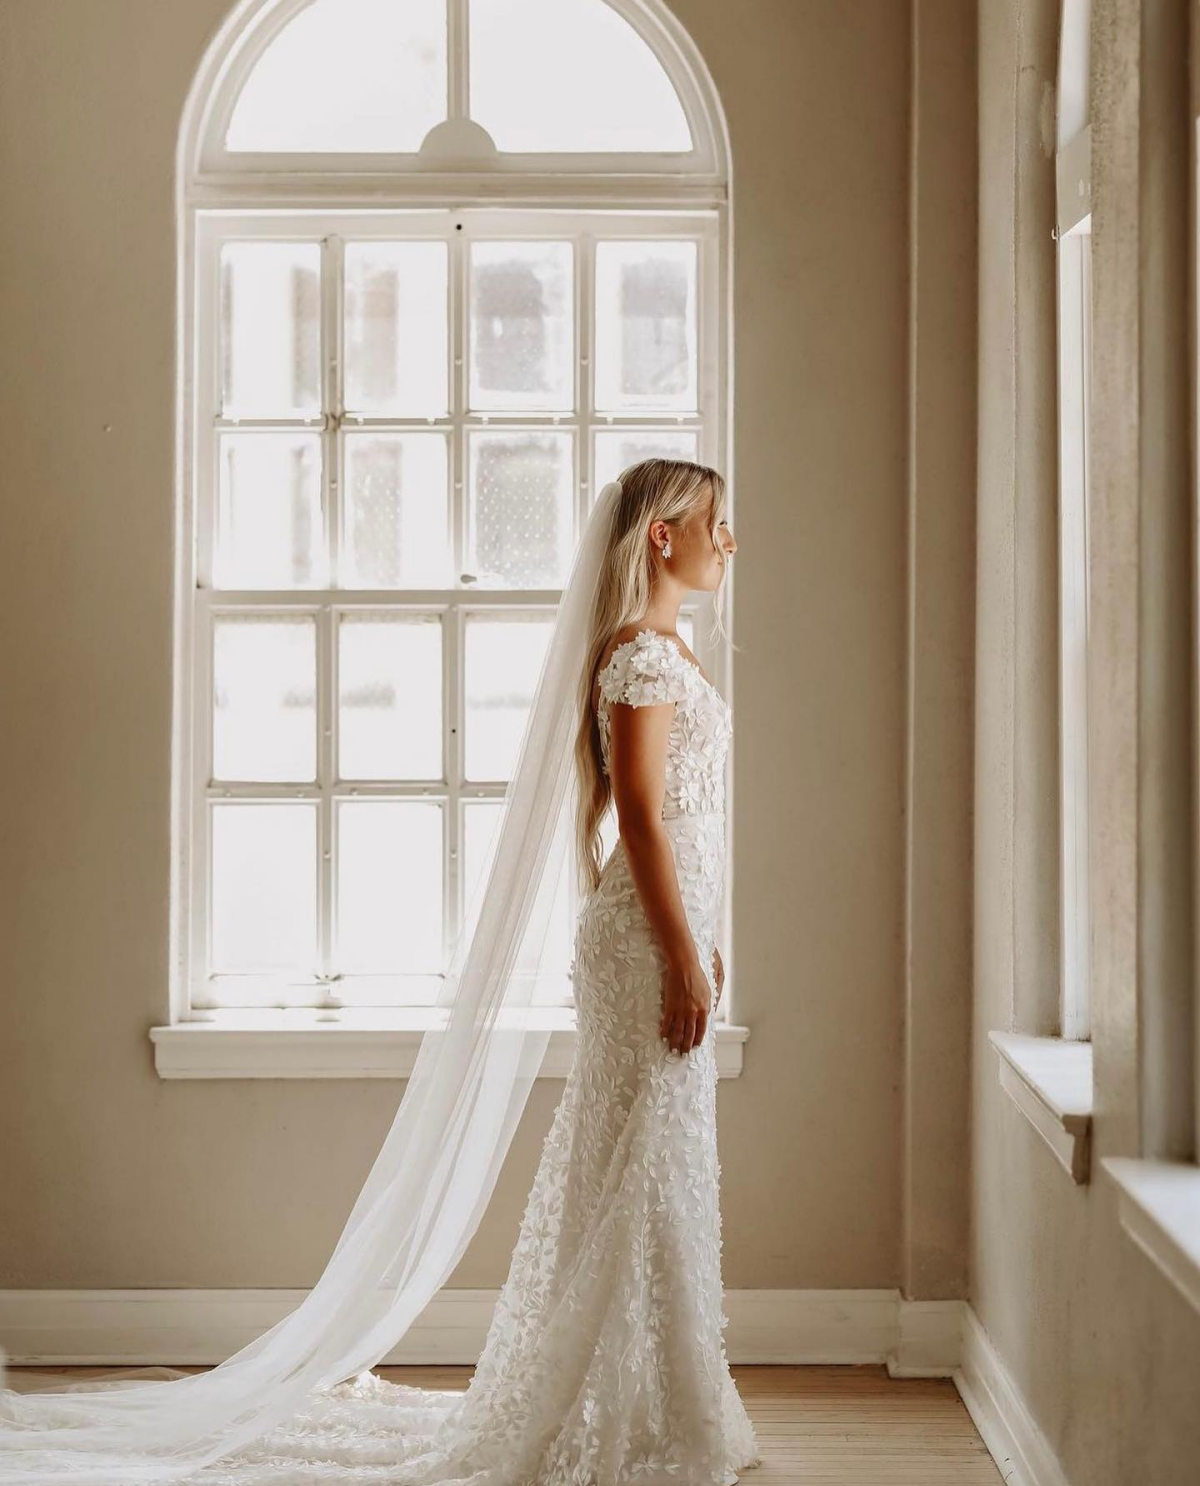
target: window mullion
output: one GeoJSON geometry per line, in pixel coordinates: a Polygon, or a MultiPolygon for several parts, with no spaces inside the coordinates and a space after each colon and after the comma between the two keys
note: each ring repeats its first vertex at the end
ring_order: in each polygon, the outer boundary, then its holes
{"type": "Polygon", "coordinates": [[[446,781],[444,835],[446,845],[444,885],[444,953],[448,957],[457,940],[463,916],[463,859],[462,786],[464,669],[463,665],[464,629],[461,608],[456,604],[450,604],[443,614],[443,687],[444,716],[447,720],[443,740],[443,751],[446,781]]]}
{"type": "Polygon", "coordinates": [[[578,488],[577,533],[581,536],[588,512],[597,495],[595,476],[593,425],[595,404],[593,354],[595,259],[595,235],[586,231],[577,235],[576,290],[576,342],[577,346],[576,407],[578,488]]]}
{"type": "Polygon", "coordinates": [[[323,400],[324,419],[323,458],[325,507],[326,585],[335,589],[341,585],[341,556],[340,547],[343,469],[344,459],[341,429],[345,411],[344,392],[343,316],[344,280],[344,239],[336,232],[323,238],[322,308],[323,400]]]}
{"type": "Polygon", "coordinates": [[[446,0],[448,93],[447,100],[447,116],[449,120],[468,119],[470,115],[469,46],[470,42],[469,27],[468,0],[446,0]]]}
{"type": "Polygon", "coordinates": [[[468,452],[465,428],[468,399],[468,376],[466,280],[468,246],[460,232],[454,231],[449,240],[449,340],[451,363],[449,384],[451,401],[450,470],[451,536],[455,582],[460,581],[466,566],[466,487],[468,452]]]}
{"type": "MultiPolygon", "coordinates": [[[[443,619],[444,690],[446,795],[446,861],[445,896],[446,954],[451,951],[460,933],[464,907],[462,789],[464,761],[465,657],[465,629],[462,606],[455,601],[447,606],[443,619]]],[[[452,227],[448,241],[449,265],[448,345],[451,362],[449,382],[451,426],[449,438],[450,522],[455,581],[459,582],[467,564],[465,545],[468,455],[466,427],[468,383],[466,279],[468,246],[464,234],[452,227]]],[[[448,0],[465,27],[465,3],[448,0]]]]}
{"type": "MultiPolygon", "coordinates": [[[[337,633],[338,613],[334,602],[324,602],[316,615],[318,762],[318,916],[317,933],[319,962],[316,970],[323,978],[333,974],[333,930],[335,862],[334,857],[335,826],[334,733],[337,698],[337,633]]],[[[332,991],[334,983],[326,979],[326,1010],[341,1004],[332,991]]]]}
{"type": "MultiPolygon", "coordinates": [[[[336,757],[338,608],[332,598],[321,605],[317,615],[318,767],[319,810],[318,911],[318,973],[325,978],[325,1011],[331,1015],[340,1004],[331,976],[334,972],[334,888],[338,864],[335,858],[335,763],[336,757]]],[[[322,448],[325,583],[333,591],[340,582],[340,542],[343,451],[340,425],[344,408],[344,370],[342,321],[344,241],[340,234],[330,233],[323,238],[321,316],[323,433],[322,448]]]]}

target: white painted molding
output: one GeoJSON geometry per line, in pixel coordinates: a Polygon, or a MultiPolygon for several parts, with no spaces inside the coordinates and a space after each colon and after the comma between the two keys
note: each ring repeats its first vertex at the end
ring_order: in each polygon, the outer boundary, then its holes
{"type": "Polygon", "coordinates": [[[965,1302],[958,1300],[909,1301],[901,1299],[898,1308],[898,1328],[894,1347],[887,1360],[889,1374],[894,1377],[951,1377],[960,1363],[965,1302]]]}
{"type": "MultiPolygon", "coordinates": [[[[297,1025],[294,1020],[264,1018],[258,1022],[193,1021],[150,1028],[157,1072],[163,1079],[352,1079],[407,1078],[411,1073],[424,1035],[420,1026],[375,1026],[324,1024],[297,1025]]],[[[739,1077],[743,1068],[743,1047],[750,1034],[748,1026],[718,1023],[714,1030],[718,1077],[739,1077]]],[[[565,1078],[573,1061],[576,1033],[571,1025],[552,1030],[539,1078],[565,1078]]]]}
{"type": "MultiPolygon", "coordinates": [[[[0,1290],[0,1345],[10,1365],[195,1365],[219,1363],[280,1321],[300,1304],[307,1292],[299,1289],[135,1289],[127,1290],[0,1290]]],[[[390,1363],[457,1363],[477,1360],[498,1291],[449,1288],[440,1292],[412,1325],[397,1350],[383,1360],[390,1363]]]]}
{"type": "Polygon", "coordinates": [[[973,1309],[964,1304],[961,1364],[953,1374],[954,1382],[1006,1486],[1070,1486],[1058,1460],[973,1309]]]}
{"type": "Polygon", "coordinates": [[[1103,1157],[1100,1164],[1118,1188],[1119,1217],[1124,1230],[1196,1310],[1200,1310],[1200,1165],[1122,1157],[1103,1157]]]}
{"type": "MultiPolygon", "coordinates": [[[[145,1289],[137,1290],[0,1290],[0,1345],[11,1365],[180,1365],[217,1363],[278,1322],[302,1301],[305,1291],[288,1289],[181,1290],[145,1289]]],[[[727,1354],[733,1362],[819,1364],[879,1363],[896,1376],[951,1376],[958,1362],[962,1301],[906,1302],[894,1289],[824,1290],[729,1289],[725,1293],[727,1354]]],[[[478,1359],[499,1292],[491,1289],[442,1289],[384,1361],[394,1364],[473,1363],[478,1359]]]]}
{"type": "Polygon", "coordinates": [[[1089,1181],[1093,1094],[1092,1043],[993,1031],[987,1036],[999,1056],[1000,1083],[1077,1184],[1089,1181]]]}
{"type": "Polygon", "coordinates": [[[897,1291],[886,1289],[828,1290],[741,1289],[725,1291],[725,1310],[730,1322],[724,1340],[730,1361],[753,1363],[852,1363],[885,1361],[895,1342],[897,1291]]]}

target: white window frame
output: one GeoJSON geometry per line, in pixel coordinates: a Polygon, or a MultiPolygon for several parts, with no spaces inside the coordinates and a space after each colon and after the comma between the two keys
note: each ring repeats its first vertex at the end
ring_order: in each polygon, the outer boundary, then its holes
{"type": "MultiPolygon", "coordinates": [[[[1141,1142],[1143,1154],[1101,1157],[1101,1164],[1115,1186],[1120,1224],[1127,1235],[1194,1310],[1200,1313],[1200,983],[1192,979],[1192,1060],[1193,1136],[1190,1157],[1169,1160],[1147,1150],[1144,1135],[1141,1142]]],[[[1200,425],[1200,141],[1200,120],[1193,105],[1188,145],[1191,182],[1189,240],[1192,320],[1189,337],[1189,369],[1192,382],[1191,434],[1193,455],[1191,500],[1193,513],[1192,604],[1191,618],[1193,653],[1200,636],[1200,598],[1195,581],[1200,571],[1200,547],[1194,520],[1200,512],[1200,451],[1196,443],[1200,425]]],[[[1193,864],[1200,862],[1200,817],[1192,817],[1193,864]]],[[[1200,695],[1200,668],[1193,669],[1192,715],[1194,727],[1200,695]]],[[[1193,733],[1191,766],[1194,780],[1200,770],[1200,741],[1193,733]]],[[[1193,902],[1193,929],[1200,936],[1200,895],[1193,902]]],[[[1139,1079],[1150,1077],[1144,1058],[1139,1065],[1139,1079]]],[[[1164,1095],[1172,1101],[1176,1093],[1172,1079],[1164,1095]]],[[[1200,872],[1194,872],[1194,890],[1200,883],[1200,872]]],[[[1153,986],[1152,993],[1161,994],[1165,987],[1153,986]]]]}
{"type": "MultiPolygon", "coordinates": [[[[454,237],[544,236],[552,221],[586,247],[590,239],[678,234],[698,240],[699,409],[695,418],[605,418],[581,412],[502,421],[506,424],[699,427],[699,459],[727,470],[730,444],[728,147],[722,113],[708,72],[683,29],[652,0],[608,0],[642,32],[675,82],[697,144],[693,156],[507,156],[499,160],[439,159],[435,169],[411,156],[228,156],[219,145],[238,88],[265,43],[305,0],[248,0],[230,16],[201,64],[185,112],[178,157],[179,310],[175,689],[176,717],[173,756],[172,948],[168,1022],[152,1030],[158,1070],[165,1077],[406,1077],[425,1029],[445,1014],[434,1007],[344,1011],[331,999],[311,1009],[229,1013],[206,1008],[194,993],[198,935],[206,931],[196,847],[210,788],[208,769],[208,629],[214,609],[247,603],[288,608],[436,608],[453,617],[470,607],[528,606],[535,595],[520,591],[307,590],[245,594],[206,587],[211,555],[196,526],[211,487],[212,402],[199,393],[215,362],[214,254],[225,236],[311,234],[326,239],[336,262],[338,237],[450,230],[454,237]]],[[[732,1023],[730,966],[716,1031],[719,1073],[738,1074],[747,1029],[732,1023]]],[[[554,1033],[542,1076],[565,1074],[575,1028],[571,1007],[545,1009],[554,1033]]],[[[464,0],[450,0],[451,112],[466,112],[465,59],[455,50],[455,26],[462,27],[464,0]]],[[[577,362],[590,353],[580,298],[590,286],[590,255],[585,253],[576,272],[577,362]]],[[[699,624],[696,651],[729,697],[728,656],[705,646],[699,624]]],[[[591,498],[593,443],[577,443],[580,507],[591,498]]],[[[486,420],[463,417],[458,399],[452,457],[458,460],[464,428],[486,420]]],[[[456,676],[460,664],[453,624],[447,638],[447,675],[456,676]]],[[[437,792],[453,800],[453,775],[437,792]]],[[[466,788],[463,795],[504,792],[466,788]]],[[[275,792],[255,784],[256,798],[275,792]]],[[[556,590],[539,595],[553,605],[556,590]]]]}
{"type": "MultiPolygon", "coordinates": [[[[1091,394],[1091,233],[1090,129],[1087,124],[1061,144],[1056,157],[1056,281],[1058,418],[1059,652],[1059,796],[1060,1036],[1035,1036],[1007,1029],[989,1031],[1001,1084],[1076,1184],[1090,1181],[1094,1089],[1090,1013],[1090,922],[1088,771],[1088,541],[1089,411],[1091,394]]],[[[1080,51],[1078,27],[1086,12],[1076,5],[1063,35],[1065,65],[1060,71],[1060,85],[1076,80],[1069,112],[1086,116],[1086,90],[1077,87],[1080,54],[1086,78],[1086,39],[1080,51]]]]}
{"type": "MultiPolygon", "coordinates": [[[[573,433],[575,442],[575,522],[580,530],[597,485],[595,435],[611,430],[694,433],[701,460],[708,454],[708,430],[716,421],[717,399],[704,359],[718,309],[718,246],[713,215],[597,214],[533,208],[511,213],[492,210],[373,212],[368,219],[341,211],[197,214],[196,325],[197,368],[192,483],[196,538],[196,568],[190,649],[192,678],[191,942],[188,1005],[192,1014],[222,1009],[207,996],[210,914],[209,809],[222,800],[308,800],[317,803],[321,829],[318,856],[318,940],[322,974],[306,990],[312,1005],[331,1018],[343,1009],[329,962],[334,898],[333,815],[338,799],[434,799],[443,805],[446,950],[455,940],[463,912],[462,805],[468,799],[503,799],[503,783],[464,783],[465,717],[460,709],[467,617],[472,614],[540,611],[552,617],[560,590],[466,586],[426,589],[303,588],[242,590],[212,587],[216,431],[253,428],[259,423],[318,431],[323,445],[322,525],[332,566],[336,567],[343,489],[338,434],[342,427],[447,433],[454,574],[468,563],[463,520],[468,480],[468,439],[472,432],[532,429],[573,433]],[[444,242],[449,253],[452,413],[441,417],[351,416],[344,411],[342,355],[336,332],[343,289],[341,267],[344,242],[399,239],[444,242]],[[467,414],[467,310],[470,249],[477,242],[516,239],[570,241],[575,258],[574,335],[578,386],[570,413],[467,414]],[[227,242],[306,240],[322,241],[321,383],[330,406],[316,419],[231,419],[220,414],[218,327],[221,249],[227,242]],[[595,413],[590,302],[598,241],[694,242],[697,248],[698,412],[673,416],[595,413]],[[332,733],[336,726],[337,622],[341,613],[436,615],[441,620],[443,652],[444,781],[338,781],[333,778],[332,733]],[[213,778],[211,716],[213,629],[222,614],[310,616],[315,622],[319,758],[317,783],[237,783],[213,778]]],[[[706,666],[716,662],[700,638],[696,648],[706,666]]],[[[578,911],[574,885],[569,875],[570,908],[578,911]]],[[[694,625],[699,604],[685,606],[694,625]]]]}
{"type": "Polygon", "coordinates": [[[1060,922],[1061,964],[1060,1023],[1063,1039],[1089,1041],[1090,915],[1088,853],[1088,535],[1089,471],[1088,436],[1091,394],[1091,270],[1090,127],[1086,127],[1058,151],[1058,223],[1056,233],[1057,299],[1060,720],[1060,922]]]}

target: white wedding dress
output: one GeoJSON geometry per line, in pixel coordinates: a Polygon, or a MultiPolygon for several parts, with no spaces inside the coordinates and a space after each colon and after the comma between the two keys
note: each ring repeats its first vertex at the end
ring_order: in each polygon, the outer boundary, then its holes
{"type": "MultiPolygon", "coordinates": [[[[579,1029],[575,1057],[541,1155],[511,1262],[478,1364],[466,1392],[396,1385],[371,1373],[308,1397],[303,1408],[253,1443],[186,1477],[199,1486],[655,1486],[732,1486],[739,1470],[759,1462],[756,1438],[728,1367],[724,1346],[713,1023],[689,1055],[674,1054],[660,1033],[663,960],[636,891],[620,838],[577,917],[572,981],[579,1029]]],[[[733,727],[729,705],[670,639],[647,629],[616,649],[600,675],[599,732],[607,770],[611,703],[676,702],[667,758],[663,818],[672,846],[684,905],[702,965],[711,966],[720,912],[725,844],[724,765],[733,727]]]]}

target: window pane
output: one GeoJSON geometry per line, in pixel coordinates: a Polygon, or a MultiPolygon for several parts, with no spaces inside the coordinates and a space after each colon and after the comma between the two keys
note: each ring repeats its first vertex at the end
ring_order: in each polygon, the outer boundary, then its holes
{"type": "Polygon", "coordinates": [[[442,433],[381,433],[349,432],[344,435],[345,489],[342,546],[342,585],[346,587],[442,587],[452,583],[452,557],[449,528],[447,440],[442,433]]]}
{"type": "Polygon", "coordinates": [[[212,806],[212,967],[213,971],[244,972],[271,970],[311,976],[316,966],[316,806],[311,804],[218,804],[212,806]]]}
{"type": "Polygon", "coordinates": [[[552,627],[552,617],[530,614],[507,617],[468,616],[465,637],[465,774],[473,781],[507,781],[511,776],[552,627]]]}
{"type": "Polygon", "coordinates": [[[343,779],[441,779],[443,775],[442,740],[442,666],[441,623],[435,618],[413,618],[390,615],[344,614],[340,617],[338,679],[339,709],[338,738],[339,775],[343,779]]]}
{"type": "Polygon", "coordinates": [[[600,431],[595,434],[595,495],[608,482],[618,477],[624,469],[645,459],[658,458],[697,460],[697,434],[693,431],[675,432],[650,430],[646,431],[600,431]]]}
{"type": "Polygon", "coordinates": [[[228,417],[313,416],[320,412],[320,246],[314,242],[232,242],[224,244],[221,255],[221,361],[223,413],[228,417]]]}
{"type": "Polygon", "coordinates": [[[448,364],[447,246],[444,242],[350,242],[344,248],[346,409],[354,414],[444,415],[448,407],[448,364]]]}
{"type": "Polygon", "coordinates": [[[321,456],[319,436],[311,433],[220,433],[218,444],[218,503],[214,579],[219,588],[282,588],[311,586],[320,582],[318,565],[321,548],[321,456]]]}
{"type": "Polygon", "coordinates": [[[595,327],[597,408],[608,411],[663,409],[694,411],[697,405],[696,281],[697,250],[694,242],[640,242],[598,242],[596,249],[596,294],[595,327]]]}
{"type": "Polygon", "coordinates": [[[436,803],[383,801],[340,801],[337,812],[337,968],[345,973],[437,974],[444,968],[443,880],[443,809],[436,803]]]}
{"type": "Polygon", "coordinates": [[[570,433],[481,431],[469,434],[470,476],[468,522],[467,567],[481,587],[560,587],[565,579],[566,567],[574,544],[573,437],[570,433]]]}
{"type": "Polygon", "coordinates": [[[470,0],[470,88],[472,115],[488,131],[500,150],[528,152],[689,151],[692,147],[691,132],[673,85],[652,50],[627,21],[602,0],[470,0]]]}
{"type": "Polygon", "coordinates": [[[257,61],[239,95],[225,138],[229,151],[367,152],[416,152],[429,128],[445,117],[447,93],[445,0],[314,0],[286,24],[257,61]]]}
{"type": "MultiPolygon", "coordinates": [[[[570,1000],[569,972],[574,943],[575,909],[569,881],[570,861],[565,859],[559,874],[551,916],[546,931],[546,976],[540,977],[533,994],[533,1004],[563,1004],[570,1000]]],[[[465,921],[473,931],[482,901],[475,901],[475,894],[486,882],[486,874],[492,864],[503,801],[488,799],[467,801],[463,804],[463,896],[465,921]]]]}
{"type": "Polygon", "coordinates": [[[214,653],[213,776],[218,779],[248,781],[313,781],[316,774],[315,723],[316,707],[315,626],[311,617],[275,615],[222,615],[214,620],[214,653]]]}
{"type": "Polygon", "coordinates": [[[472,409],[521,411],[528,410],[569,410],[574,407],[573,248],[569,242],[484,242],[471,245],[470,336],[470,405],[472,409]]]}
{"type": "Polygon", "coordinates": [[[495,836],[504,802],[498,799],[481,799],[463,802],[462,894],[462,912],[465,923],[472,932],[477,922],[480,905],[475,896],[480,891],[486,870],[490,867],[494,852],[495,836]]]}

